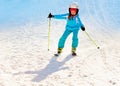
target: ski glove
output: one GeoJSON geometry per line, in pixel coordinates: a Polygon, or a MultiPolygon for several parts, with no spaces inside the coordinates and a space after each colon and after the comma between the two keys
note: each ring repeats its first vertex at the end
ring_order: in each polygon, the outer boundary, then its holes
{"type": "Polygon", "coordinates": [[[83,26],[81,26],[81,30],[84,31],[85,31],[85,27],[83,26]]]}
{"type": "Polygon", "coordinates": [[[50,13],[49,12],[48,18],[53,18],[55,16],[53,15],[50,13]]]}

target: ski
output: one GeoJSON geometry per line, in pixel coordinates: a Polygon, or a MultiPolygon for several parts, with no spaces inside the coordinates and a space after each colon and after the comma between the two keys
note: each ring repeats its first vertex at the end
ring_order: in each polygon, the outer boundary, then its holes
{"type": "Polygon", "coordinates": [[[55,54],[53,55],[57,57],[61,55],[59,53],[55,53],[57,54],[55,54]]]}
{"type": "Polygon", "coordinates": [[[74,52],[72,52],[72,56],[76,56],[78,55],[74,52]]]}
{"type": "MultiPolygon", "coordinates": [[[[57,53],[53,55],[56,57],[57,57],[61,55],[60,53],[57,53]]],[[[75,53],[71,53],[72,56],[77,56],[77,54],[75,53]]]]}

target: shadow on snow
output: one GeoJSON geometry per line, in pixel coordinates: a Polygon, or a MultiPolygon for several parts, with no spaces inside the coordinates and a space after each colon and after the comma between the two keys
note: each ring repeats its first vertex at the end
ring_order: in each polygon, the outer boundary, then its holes
{"type": "Polygon", "coordinates": [[[58,61],[57,60],[55,57],[52,57],[49,63],[44,69],[36,71],[26,71],[25,74],[37,74],[37,76],[31,80],[34,82],[39,82],[47,78],[47,76],[48,76],[58,71],[67,69],[70,67],[62,67],[64,64],[72,58],[74,58],[70,55],[68,55],[64,60],[60,62],[58,61]]]}

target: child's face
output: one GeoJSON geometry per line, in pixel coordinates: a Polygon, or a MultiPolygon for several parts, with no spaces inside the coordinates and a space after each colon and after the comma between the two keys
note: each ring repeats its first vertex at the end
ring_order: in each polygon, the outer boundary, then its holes
{"type": "Polygon", "coordinates": [[[70,8],[71,15],[74,15],[72,16],[76,15],[77,9],[73,8],[70,8]]]}
{"type": "Polygon", "coordinates": [[[76,15],[76,11],[71,11],[72,16],[73,15],[76,15]]]}

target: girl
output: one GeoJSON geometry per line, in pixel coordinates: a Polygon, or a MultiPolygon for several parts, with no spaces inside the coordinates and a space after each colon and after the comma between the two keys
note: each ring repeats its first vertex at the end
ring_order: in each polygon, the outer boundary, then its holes
{"type": "Polygon", "coordinates": [[[62,51],[64,47],[65,42],[67,38],[70,34],[71,33],[73,33],[72,42],[72,49],[71,49],[73,57],[74,56],[76,56],[76,49],[78,46],[78,32],[80,27],[82,30],[83,31],[85,31],[85,28],[80,19],[79,16],[78,12],[79,12],[78,4],[76,3],[72,3],[71,5],[70,3],[69,9],[69,13],[57,15],[52,15],[51,12],[48,16],[48,18],[62,19],[66,19],[67,20],[66,27],[66,28],[63,34],[59,40],[58,45],[58,50],[57,54],[54,55],[57,56],[62,52],[62,51]]]}

